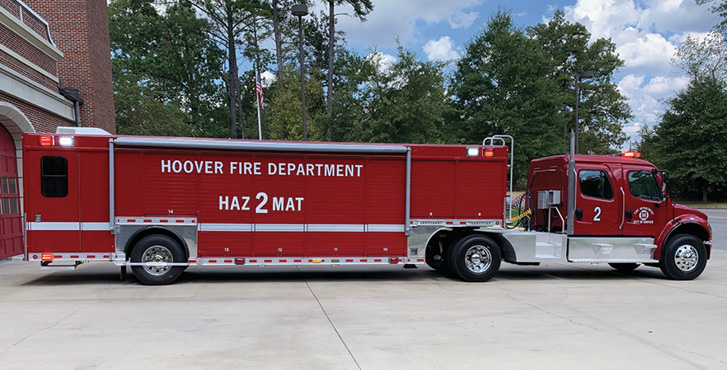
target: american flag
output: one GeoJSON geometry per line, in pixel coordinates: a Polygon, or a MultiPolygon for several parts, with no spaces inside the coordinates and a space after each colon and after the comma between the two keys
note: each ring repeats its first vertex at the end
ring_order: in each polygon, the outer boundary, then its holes
{"type": "Polygon", "coordinates": [[[258,99],[259,105],[261,108],[264,107],[263,89],[262,86],[261,81],[260,74],[258,70],[256,70],[256,88],[258,99]]]}

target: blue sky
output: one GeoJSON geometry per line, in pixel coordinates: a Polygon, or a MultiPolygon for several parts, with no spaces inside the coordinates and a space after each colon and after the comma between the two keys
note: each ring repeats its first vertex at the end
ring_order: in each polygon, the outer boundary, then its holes
{"type": "MultiPolygon", "coordinates": [[[[676,49],[688,35],[697,36],[706,34],[719,20],[706,6],[696,5],[695,0],[604,0],[540,1],[534,0],[511,2],[501,2],[485,0],[374,0],[374,10],[363,24],[353,17],[343,16],[339,18],[338,28],[346,32],[349,47],[365,54],[374,48],[390,59],[396,55],[395,37],[408,49],[417,53],[422,60],[453,61],[460,55],[465,44],[481,31],[483,26],[493,13],[499,9],[510,10],[518,26],[525,27],[534,25],[550,18],[556,10],[564,11],[568,20],[583,23],[595,38],[603,37],[612,39],[625,66],[618,70],[614,80],[628,99],[635,117],[625,128],[625,132],[635,140],[640,126],[657,124],[664,109],[664,101],[686,86],[688,81],[683,71],[671,66],[670,62],[676,49]]],[[[350,8],[342,5],[336,13],[351,12],[350,8]]],[[[324,9],[319,5],[316,10],[324,9]]]]}

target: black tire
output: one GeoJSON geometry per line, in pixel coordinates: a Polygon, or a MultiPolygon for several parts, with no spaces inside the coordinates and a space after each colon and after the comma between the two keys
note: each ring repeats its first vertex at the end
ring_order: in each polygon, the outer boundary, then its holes
{"type": "MultiPolygon", "coordinates": [[[[140,240],[133,248],[131,255],[131,262],[186,262],[184,250],[180,244],[170,237],[163,235],[149,235],[140,240]]],[[[182,273],[187,266],[168,266],[164,267],[152,266],[132,266],[132,271],[139,281],[147,285],[165,285],[174,282],[182,273]]]]}
{"type": "Polygon", "coordinates": [[[639,267],[640,264],[636,263],[609,263],[610,266],[615,269],[621,272],[627,272],[632,271],[639,267]]]}
{"type": "Polygon", "coordinates": [[[678,280],[691,280],[696,278],[704,271],[707,261],[707,251],[702,241],[698,238],[689,234],[680,234],[670,238],[662,251],[659,265],[661,270],[669,279],[678,280]]]}
{"type": "Polygon", "coordinates": [[[501,253],[497,244],[489,237],[482,235],[473,234],[463,237],[455,242],[449,250],[448,257],[445,262],[456,277],[469,282],[483,282],[492,278],[499,270],[501,263],[501,253]]]}

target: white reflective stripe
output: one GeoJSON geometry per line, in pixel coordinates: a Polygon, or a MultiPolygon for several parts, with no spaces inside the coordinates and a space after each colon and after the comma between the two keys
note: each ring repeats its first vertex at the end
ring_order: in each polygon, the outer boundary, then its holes
{"type": "Polygon", "coordinates": [[[71,231],[75,230],[98,231],[106,231],[110,230],[110,225],[106,222],[86,222],[82,223],[76,222],[28,222],[27,230],[40,231],[71,231]]]}
{"type": "Polygon", "coordinates": [[[254,231],[267,231],[288,232],[305,232],[305,224],[254,224],[254,231]]]}
{"type": "Polygon", "coordinates": [[[229,224],[206,223],[202,224],[199,224],[198,231],[226,231],[249,232],[253,230],[253,224],[229,224]]]}
{"type": "Polygon", "coordinates": [[[348,224],[308,224],[307,227],[307,231],[312,232],[364,232],[364,225],[348,224]]]}
{"type": "Polygon", "coordinates": [[[107,221],[106,223],[102,222],[83,222],[85,223],[81,223],[81,229],[83,230],[94,231],[109,231],[110,229],[110,225],[107,221]]]}
{"type": "MultiPolygon", "coordinates": [[[[370,225],[358,224],[246,224],[224,223],[199,223],[197,231],[213,232],[307,232],[404,232],[404,225],[398,224],[374,224],[370,225]]],[[[82,223],[74,222],[27,222],[27,230],[32,231],[70,231],[74,230],[95,231],[108,231],[110,227],[109,223],[103,222],[86,222],[82,223]]],[[[155,224],[157,223],[134,222],[126,225],[134,225],[155,224]]],[[[182,225],[175,223],[169,223],[165,225],[176,226],[182,225]]]]}
{"type": "Polygon", "coordinates": [[[52,230],[56,231],[75,230],[80,230],[80,222],[28,222],[27,230],[52,230]]]}
{"type": "Polygon", "coordinates": [[[403,232],[406,230],[405,229],[404,225],[392,224],[371,224],[367,226],[367,231],[370,232],[403,232]]]}

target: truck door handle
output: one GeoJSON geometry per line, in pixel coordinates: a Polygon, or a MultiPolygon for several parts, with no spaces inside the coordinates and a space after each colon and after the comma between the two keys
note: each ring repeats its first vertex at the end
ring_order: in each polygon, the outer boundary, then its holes
{"type": "Polygon", "coordinates": [[[625,212],[625,216],[626,220],[630,222],[632,219],[632,211],[630,210],[626,210],[625,212]]]}
{"type": "Polygon", "coordinates": [[[576,209],[575,212],[575,216],[578,221],[581,221],[583,216],[583,212],[582,209],[576,209]]]}

